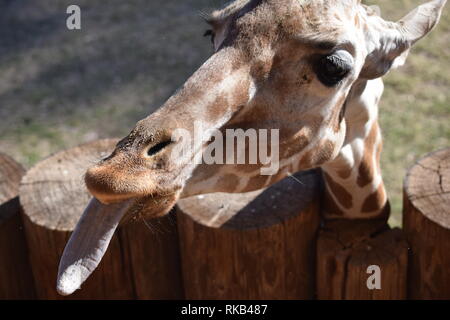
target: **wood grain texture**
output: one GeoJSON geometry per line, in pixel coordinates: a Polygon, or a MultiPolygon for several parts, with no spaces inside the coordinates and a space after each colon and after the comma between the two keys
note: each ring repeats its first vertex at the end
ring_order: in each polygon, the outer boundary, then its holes
{"type": "Polygon", "coordinates": [[[316,172],[310,172],[291,178],[287,178],[276,185],[257,193],[245,194],[215,194],[181,200],[177,205],[184,285],[186,298],[191,299],[312,299],[314,295],[314,259],[316,234],[319,226],[319,178],[316,172]],[[208,227],[215,216],[228,218],[217,228],[208,227]]]}
{"type": "Polygon", "coordinates": [[[384,220],[373,220],[369,221],[328,221],[320,232],[317,247],[317,299],[322,300],[395,300],[406,299],[407,283],[407,268],[408,246],[400,229],[389,229],[384,220]],[[371,274],[367,274],[367,268],[372,265],[380,266],[381,274],[381,289],[370,290],[367,285],[367,281],[371,274]]]}
{"type": "MultiPolygon", "coordinates": [[[[63,299],[55,290],[58,265],[65,245],[90,198],[83,181],[83,175],[88,167],[107,155],[113,150],[117,140],[98,140],[57,154],[39,163],[29,171],[23,179],[20,189],[20,198],[23,209],[26,231],[37,294],[39,299],[63,299]]],[[[174,297],[179,298],[181,282],[178,274],[170,278],[166,273],[177,269],[178,244],[174,225],[165,236],[152,233],[142,221],[140,223],[120,226],[110,243],[109,247],[99,266],[79,291],[66,299],[130,299],[139,298],[160,299],[174,297]],[[170,294],[165,286],[172,288],[170,294]]]]}
{"type": "Polygon", "coordinates": [[[409,277],[410,286],[408,292],[411,299],[450,299],[450,148],[432,153],[419,160],[409,171],[404,184],[404,204],[403,223],[406,234],[411,247],[410,254],[409,277]]]}
{"type": "Polygon", "coordinates": [[[149,219],[145,222],[136,222],[120,227],[119,232],[126,245],[125,252],[130,262],[131,268],[131,274],[137,299],[180,299],[184,298],[180,261],[180,256],[175,212],[172,212],[169,216],[153,219],[149,219]]]}
{"type": "Polygon", "coordinates": [[[8,156],[0,153],[0,262],[0,299],[30,299],[34,298],[34,285],[30,266],[28,258],[28,251],[25,239],[20,213],[20,206],[18,198],[18,192],[20,180],[25,173],[23,167],[8,156]]]}

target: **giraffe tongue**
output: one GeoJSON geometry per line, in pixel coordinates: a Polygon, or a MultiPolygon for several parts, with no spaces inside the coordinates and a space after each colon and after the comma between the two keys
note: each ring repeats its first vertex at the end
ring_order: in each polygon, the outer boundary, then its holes
{"type": "Polygon", "coordinates": [[[99,264],[120,221],[133,204],[133,200],[128,200],[124,202],[108,205],[102,204],[94,198],[89,203],[68,242],[64,250],[59,266],[57,282],[57,290],[60,295],[69,295],[80,288],[81,284],[86,280],[99,264]]]}

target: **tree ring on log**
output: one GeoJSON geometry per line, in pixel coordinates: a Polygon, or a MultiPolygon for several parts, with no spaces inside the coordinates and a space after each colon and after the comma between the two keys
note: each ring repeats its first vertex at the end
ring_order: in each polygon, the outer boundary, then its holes
{"type": "Polygon", "coordinates": [[[418,161],[409,171],[404,183],[404,195],[403,226],[410,245],[409,266],[409,284],[408,293],[410,299],[450,299],[450,275],[449,271],[450,265],[450,148],[430,153],[418,161]]]}
{"type": "Polygon", "coordinates": [[[72,232],[91,197],[84,183],[84,175],[89,165],[93,165],[102,158],[110,154],[118,140],[116,139],[105,139],[81,145],[65,151],[60,152],[40,162],[28,171],[23,179],[20,187],[21,203],[28,218],[35,224],[52,230],[67,231],[72,232]]]}
{"type": "Polygon", "coordinates": [[[405,190],[406,195],[414,207],[430,220],[444,228],[450,229],[450,148],[431,153],[422,158],[409,170],[404,182],[405,190]]]}

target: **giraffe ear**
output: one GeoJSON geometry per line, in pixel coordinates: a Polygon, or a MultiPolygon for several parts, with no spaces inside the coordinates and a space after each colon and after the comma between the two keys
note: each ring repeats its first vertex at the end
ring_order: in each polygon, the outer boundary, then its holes
{"type": "Polygon", "coordinates": [[[368,11],[368,25],[367,40],[369,53],[367,57],[363,68],[360,75],[361,78],[372,79],[380,77],[384,75],[391,69],[403,65],[408,55],[410,48],[419,40],[429,33],[438,22],[445,4],[447,0],[433,0],[418,7],[396,23],[388,22],[368,11]]]}

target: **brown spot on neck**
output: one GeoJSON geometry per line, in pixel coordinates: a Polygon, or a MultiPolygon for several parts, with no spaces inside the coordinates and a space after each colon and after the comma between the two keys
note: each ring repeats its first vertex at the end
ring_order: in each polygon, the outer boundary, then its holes
{"type": "Polygon", "coordinates": [[[299,137],[294,137],[291,139],[289,139],[287,143],[283,143],[283,144],[280,148],[280,153],[282,158],[285,159],[289,158],[301,152],[310,142],[310,134],[308,134],[307,130],[302,130],[301,129],[302,133],[299,137]]]}
{"type": "Polygon", "coordinates": [[[361,211],[363,213],[371,213],[376,211],[380,211],[381,212],[384,208],[386,204],[387,199],[386,198],[385,191],[383,183],[381,183],[377,190],[368,196],[364,202],[362,206],[361,211]]]}
{"type": "Polygon", "coordinates": [[[225,192],[229,192],[234,191],[239,184],[239,178],[234,174],[225,174],[218,182],[218,183],[220,186],[220,190],[222,190],[225,192]]]}
{"type": "Polygon", "coordinates": [[[339,207],[336,203],[329,191],[325,188],[324,203],[323,211],[326,217],[328,215],[333,216],[344,216],[345,214],[339,207]]]}
{"type": "MultiPolygon", "coordinates": [[[[260,164],[240,164],[235,166],[238,175],[244,175],[248,173],[252,173],[255,172],[260,169],[260,164]]],[[[248,157],[248,150],[246,150],[246,154],[248,157]]]]}
{"type": "Polygon", "coordinates": [[[302,157],[299,163],[298,169],[307,169],[313,167],[318,167],[330,160],[334,152],[335,147],[335,143],[327,139],[325,139],[320,142],[318,146],[306,152],[302,157]]]}
{"type": "Polygon", "coordinates": [[[338,176],[342,179],[346,180],[347,179],[351,176],[352,172],[353,171],[351,167],[345,167],[345,168],[338,170],[337,171],[338,176]]]}
{"type": "Polygon", "coordinates": [[[247,192],[260,189],[266,186],[268,183],[271,176],[265,176],[257,174],[257,175],[250,178],[247,184],[242,191],[241,189],[240,192],[247,192]]]}
{"type": "Polygon", "coordinates": [[[206,114],[206,121],[210,123],[216,122],[224,113],[224,109],[228,109],[228,102],[224,94],[219,94],[216,98],[214,102],[209,106],[208,106],[206,114]]]}
{"type": "Polygon", "coordinates": [[[329,189],[334,196],[335,200],[336,198],[344,208],[348,209],[352,208],[353,204],[353,199],[351,194],[343,187],[338,183],[333,180],[331,176],[330,176],[325,172],[323,172],[327,186],[329,187],[329,189]]]}

